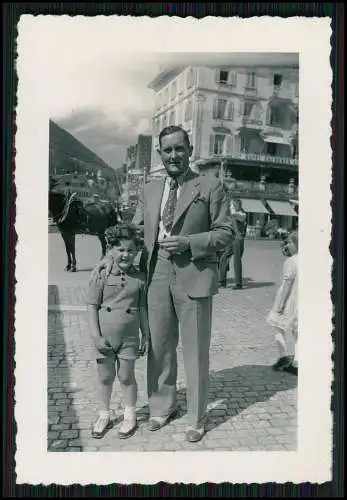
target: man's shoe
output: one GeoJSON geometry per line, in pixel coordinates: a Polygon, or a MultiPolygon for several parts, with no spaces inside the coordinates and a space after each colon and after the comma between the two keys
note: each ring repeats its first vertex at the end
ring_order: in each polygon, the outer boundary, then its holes
{"type": "Polygon", "coordinates": [[[243,286],[241,285],[235,285],[231,288],[234,290],[242,290],[243,288],[243,286]]]}
{"type": "Polygon", "coordinates": [[[204,427],[198,428],[192,428],[194,427],[190,428],[186,431],[186,440],[189,442],[194,443],[200,441],[203,437],[205,435],[206,431],[204,427]]]}
{"type": "Polygon", "coordinates": [[[292,357],[290,356],[285,356],[280,358],[279,358],[277,362],[272,366],[273,370],[278,371],[283,371],[287,369],[292,363],[292,357]]]}
{"type": "Polygon", "coordinates": [[[222,288],[226,288],[227,285],[225,281],[221,281],[223,282],[219,282],[219,287],[222,288]]]}
{"type": "Polygon", "coordinates": [[[148,423],[148,427],[150,431],[156,431],[160,429],[166,425],[177,416],[178,412],[178,409],[176,409],[171,412],[169,416],[165,417],[154,417],[150,418],[148,423]]]}
{"type": "Polygon", "coordinates": [[[283,370],[284,371],[291,374],[298,376],[298,367],[296,365],[292,364],[289,365],[284,367],[283,370]]]}

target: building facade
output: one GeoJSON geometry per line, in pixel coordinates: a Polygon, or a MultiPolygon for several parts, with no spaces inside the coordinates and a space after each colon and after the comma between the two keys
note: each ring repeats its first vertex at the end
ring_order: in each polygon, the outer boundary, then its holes
{"type": "Polygon", "coordinates": [[[125,163],[123,167],[122,184],[122,201],[124,206],[129,206],[130,209],[134,209],[136,206],[140,190],[143,188],[143,184],[146,180],[151,168],[152,142],[152,136],[142,134],[138,135],[136,144],[127,147],[125,163]]]}
{"type": "Polygon", "coordinates": [[[290,228],[296,225],[297,213],[289,201],[298,197],[298,106],[299,76],[297,67],[245,68],[232,66],[222,68],[205,67],[166,68],[148,86],[155,91],[155,106],[153,117],[152,175],[160,175],[163,171],[157,151],[159,133],[166,125],[180,125],[187,131],[193,148],[192,169],[210,171],[221,177],[230,190],[232,196],[240,197],[247,212],[249,225],[264,225],[271,219],[275,219],[280,226],[290,228]]]}

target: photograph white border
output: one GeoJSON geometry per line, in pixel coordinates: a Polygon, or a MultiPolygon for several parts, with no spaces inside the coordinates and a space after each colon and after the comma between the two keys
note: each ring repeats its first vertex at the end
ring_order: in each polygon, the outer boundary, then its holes
{"type": "Polygon", "coordinates": [[[330,296],[332,259],[329,250],[331,235],[331,200],[332,156],[330,142],[331,133],[332,75],[330,64],[331,18],[303,18],[256,17],[247,19],[207,17],[203,19],[168,17],[157,18],[122,16],[71,17],[67,16],[22,15],[18,25],[18,54],[16,64],[18,79],[16,119],[16,160],[15,181],[17,190],[15,227],[18,238],[16,250],[15,357],[15,417],[17,428],[15,461],[16,465],[17,484],[131,484],[154,484],[158,482],[205,483],[323,482],[331,480],[332,452],[332,414],[330,410],[332,374],[332,319],[333,309],[330,296]],[[300,64],[299,91],[300,112],[299,133],[299,197],[300,201],[299,310],[298,446],[297,452],[106,452],[56,453],[47,451],[47,355],[48,243],[47,218],[48,196],[50,103],[43,88],[49,80],[45,74],[45,37],[52,29],[57,31],[57,43],[64,43],[64,30],[74,31],[76,44],[80,43],[79,32],[87,23],[91,38],[104,37],[121,54],[161,52],[298,52],[300,64]]]}

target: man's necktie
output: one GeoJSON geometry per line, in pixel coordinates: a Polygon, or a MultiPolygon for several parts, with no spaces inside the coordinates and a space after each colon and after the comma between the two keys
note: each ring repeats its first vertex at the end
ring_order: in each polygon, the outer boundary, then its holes
{"type": "Polygon", "coordinates": [[[162,221],[166,231],[170,231],[172,226],[174,217],[174,213],[177,201],[177,195],[178,185],[177,180],[171,178],[170,183],[170,188],[168,198],[166,203],[164,209],[162,217],[162,221]]]}

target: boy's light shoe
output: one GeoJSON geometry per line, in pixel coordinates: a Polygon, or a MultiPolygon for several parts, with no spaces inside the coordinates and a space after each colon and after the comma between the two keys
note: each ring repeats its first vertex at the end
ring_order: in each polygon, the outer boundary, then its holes
{"type": "Polygon", "coordinates": [[[122,423],[118,431],[118,435],[120,439],[124,439],[132,436],[136,431],[138,427],[137,422],[136,410],[135,407],[131,407],[127,408],[126,406],[124,413],[124,418],[122,423]]]}
{"type": "Polygon", "coordinates": [[[124,439],[132,436],[136,431],[138,427],[136,417],[134,418],[128,419],[124,419],[118,432],[118,435],[120,439],[124,439]]]}
{"type": "Polygon", "coordinates": [[[91,434],[93,438],[98,439],[102,438],[106,433],[109,430],[113,427],[114,423],[113,418],[113,414],[112,410],[108,411],[100,411],[97,419],[92,425],[91,434]]]}

